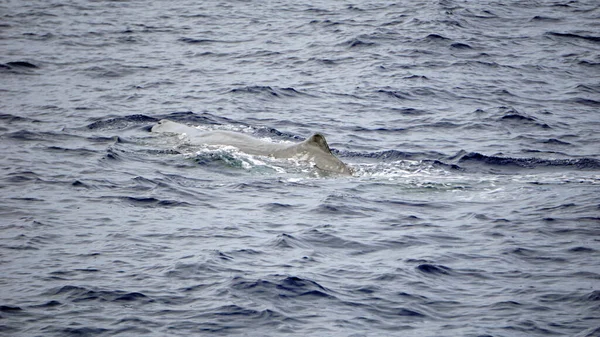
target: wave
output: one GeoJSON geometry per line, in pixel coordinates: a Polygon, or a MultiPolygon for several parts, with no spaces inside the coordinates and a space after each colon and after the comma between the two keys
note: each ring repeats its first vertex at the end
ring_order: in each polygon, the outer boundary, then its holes
{"type": "Polygon", "coordinates": [[[127,116],[111,118],[107,119],[99,120],[87,125],[87,128],[93,130],[102,130],[123,129],[128,127],[132,125],[138,125],[141,123],[147,123],[151,122],[155,123],[159,121],[159,119],[141,114],[136,114],[127,116]]]}
{"type": "Polygon", "coordinates": [[[230,286],[234,290],[243,292],[248,294],[255,294],[261,296],[276,296],[280,298],[299,298],[303,299],[318,298],[335,298],[332,291],[324,287],[316,282],[306,278],[302,278],[295,276],[280,276],[278,275],[269,280],[262,279],[254,280],[250,280],[239,277],[234,278],[230,286]]]}
{"type": "Polygon", "coordinates": [[[563,20],[559,18],[558,18],[543,16],[541,16],[537,15],[539,16],[535,16],[529,21],[540,22],[559,22],[563,20]]]}
{"type": "Polygon", "coordinates": [[[287,87],[279,88],[281,87],[261,86],[246,86],[244,87],[235,88],[230,90],[229,93],[240,94],[242,93],[266,95],[268,97],[274,97],[281,98],[285,97],[288,98],[304,96],[313,96],[302,92],[301,92],[291,87],[287,87]]]}
{"type": "Polygon", "coordinates": [[[4,121],[3,122],[8,124],[20,122],[29,123],[38,123],[41,121],[34,119],[32,119],[28,117],[24,117],[11,114],[4,113],[0,113],[0,121],[4,121]]]}
{"type": "Polygon", "coordinates": [[[137,292],[128,292],[120,290],[94,290],[83,287],[70,285],[68,285],[48,291],[45,295],[54,296],[63,296],[72,302],[102,301],[115,302],[130,302],[137,301],[147,303],[153,302],[155,301],[143,293],[137,292]]]}
{"type": "Polygon", "coordinates": [[[564,168],[582,170],[600,170],[600,160],[592,158],[562,159],[521,158],[493,156],[489,156],[475,152],[472,152],[461,155],[457,162],[463,166],[467,166],[475,164],[482,164],[497,167],[520,168],[528,169],[545,168],[564,168]]]}
{"type": "Polygon", "coordinates": [[[451,271],[451,268],[441,265],[437,265],[425,263],[417,266],[416,269],[423,273],[427,274],[436,275],[449,275],[451,271]]]}
{"type": "MultiPolygon", "coordinates": [[[[498,106],[487,109],[476,109],[473,113],[478,115],[487,116],[491,119],[504,124],[508,124],[515,128],[515,126],[522,127],[531,127],[529,126],[539,127],[543,129],[551,129],[551,126],[539,120],[539,118],[520,111],[511,106],[498,106]]],[[[513,95],[507,91],[503,94],[509,95],[513,95]]]]}
{"type": "Polygon", "coordinates": [[[196,38],[182,37],[178,39],[178,41],[190,44],[198,44],[202,45],[207,44],[221,43],[232,44],[247,42],[249,42],[249,40],[238,40],[240,41],[233,40],[229,41],[225,40],[218,40],[212,39],[196,38]]]}
{"type": "Polygon", "coordinates": [[[87,129],[96,130],[105,130],[126,129],[131,127],[146,126],[151,123],[156,123],[162,119],[167,119],[183,123],[187,123],[199,125],[210,125],[235,124],[246,125],[242,123],[237,122],[225,117],[216,116],[209,113],[195,113],[191,111],[180,111],[154,116],[150,116],[139,114],[112,117],[95,121],[86,126],[87,129]]]}
{"type": "Polygon", "coordinates": [[[358,48],[369,47],[377,45],[376,43],[372,42],[365,41],[358,38],[354,38],[349,40],[342,43],[343,46],[347,46],[349,48],[358,48]]]}
{"type": "Polygon", "coordinates": [[[401,100],[404,100],[413,99],[411,94],[407,92],[405,92],[394,90],[387,90],[381,89],[376,92],[384,95],[386,95],[385,96],[401,100]]]}
{"type": "Polygon", "coordinates": [[[587,41],[596,43],[600,43],[600,36],[584,35],[582,34],[568,33],[548,32],[547,35],[557,37],[575,39],[579,39],[587,41]]]}
{"type": "Polygon", "coordinates": [[[351,158],[366,159],[370,161],[375,160],[388,163],[393,162],[409,160],[416,161],[423,161],[430,164],[453,166],[453,164],[442,163],[444,162],[439,161],[445,157],[445,155],[441,153],[432,151],[428,152],[414,152],[395,150],[388,150],[368,152],[362,152],[332,149],[333,153],[343,158],[351,158]]]}
{"type": "Polygon", "coordinates": [[[39,69],[39,66],[29,62],[25,61],[11,61],[13,62],[0,63],[0,72],[11,74],[26,75],[31,75],[36,73],[35,71],[39,69]]]}
{"type": "Polygon", "coordinates": [[[186,207],[191,206],[191,204],[183,201],[172,200],[168,199],[160,199],[152,197],[144,197],[122,196],[103,196],[102,199],[105,199],[122,201],[132,206],[140,207],[145,208],[152,208],[161,207],[165,208],[182,207],[186,207]]]}
{"type": "Polygon", "coordinates": [[[5,313],[10,313],[21,312],[23,309],[20,307],[16,306],[0,305],[0,312],[5,313]]]}
{"type": "Polygon", "coordinates": [[[27,68],[34,69],[39,68],[38,66],[32,63],[25,61],[12,61],[4,64],[0,64],[2,66],[8,67],[11,68],[27,68]]]}

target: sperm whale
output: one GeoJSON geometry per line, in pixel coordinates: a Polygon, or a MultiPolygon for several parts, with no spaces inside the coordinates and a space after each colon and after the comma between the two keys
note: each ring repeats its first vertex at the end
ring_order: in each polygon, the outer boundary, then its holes
{"type": "Polygon", "coordinates": [[[151,131],[159,133],[168,133],[185,134],[193,144],[204,145],[217,145],[232,146],[247,154],[263,156],[267,156],[275,158],[295,158],[312,163],[319,169],[325,171],[348,175],[352,175],[352,170],[332,153],[324,136],[318,133],[314,134],[304,141],[294,144],[276,143],[261,140],[242,133],[227,131],[209,131],[205,132],[190,126],[168,120],[162,120],[152,127],[151,131]]]}

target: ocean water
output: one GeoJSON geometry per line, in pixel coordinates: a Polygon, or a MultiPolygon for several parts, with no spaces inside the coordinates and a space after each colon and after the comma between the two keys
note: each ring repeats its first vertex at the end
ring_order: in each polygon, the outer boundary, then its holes
{"type": "Polygon", "coordinates": [[[103,1],[0,1],[0,336],[600,336],[600,4],[596,1],[259,1],[103,1]],[[247,155],[229,147],[211,148],[189,143],[183,136],[150,133],[151,126],[164,118],[210,130],[233,130],[274,142],[297,142],[318,131],[324,134],[337,156],[355,171],[351,177],[325,173],[304,162],[247,155]]]}

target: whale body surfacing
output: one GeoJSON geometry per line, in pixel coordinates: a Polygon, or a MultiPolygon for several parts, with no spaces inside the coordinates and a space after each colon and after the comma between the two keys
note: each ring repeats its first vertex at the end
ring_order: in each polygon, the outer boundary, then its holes
{"type": "Polygon", "coordinates": [[[189,138],[192,143],[200,145],[213,145],[232,146],[247,154],[273,157],[274,158],[295,158],[313,163],[320,170],[348,175],[352,174],[352,170],[336,157],[332,153],[324,136],[318,133],[314,134],[303,142],[292,144],[274,143],[260,140],[251,136],[240,133],[228,131],[210,131],[204,132],[196,128],[179,123],[167,120],[162,120],[152,127],[151,131],[155,132],[185,134],[189,138]]]}

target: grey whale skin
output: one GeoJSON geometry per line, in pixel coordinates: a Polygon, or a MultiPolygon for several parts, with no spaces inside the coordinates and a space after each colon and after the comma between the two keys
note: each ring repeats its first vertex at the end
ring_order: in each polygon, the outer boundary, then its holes
{"type": "Polygon", "coordinates": [[[186,134],[192,143],[210,145],[223,145],[236,147],[241,151],[248,154],[255,155],[268,156],[276,158],[296,158],[314,163],[317,168],[326,171],[338,173],[346,175],[351,175],[353,171],[332,154],[324,136],[318,133],[314,134],[303,142],[292,144],[288,144],[274,143],[260,140],[250,136],[240,133],[228,131],[212,131],[204,132],[198,129],[179,123],[168,120],[162,120],[152,127],[151,131],[159,133],[171,133],[186,134]]]}

